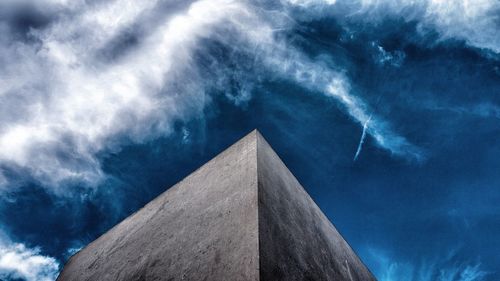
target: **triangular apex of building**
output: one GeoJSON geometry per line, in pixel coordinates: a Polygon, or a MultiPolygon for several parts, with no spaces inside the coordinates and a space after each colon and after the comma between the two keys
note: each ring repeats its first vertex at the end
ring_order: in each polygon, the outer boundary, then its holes
{"type": "Polygon", "coordinates": [[[278,280],[349,280],[376,280],[373,276],[275,153],[257,130],[249,134],[143,207],[71,257],[56,280],[169,280],[217,281],[226,280],[236,281],[257,280],[265,281],[278,280]]]}

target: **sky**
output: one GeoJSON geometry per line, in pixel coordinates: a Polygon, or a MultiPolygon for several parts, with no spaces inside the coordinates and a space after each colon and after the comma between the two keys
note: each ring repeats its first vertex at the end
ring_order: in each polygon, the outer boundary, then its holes
{"type": "Polygon", "coordinates": [[[500,67],[500,3],[496,0],[307,0],[251,1],[211,0],[183,1],[161,0],[136,1],[130,0],[1,0],[0,5],[0,280],[54,280],[67,258],[255,128],[259,130],[377,278],[382,281],[447,281],[500,280],[500,67]]]}

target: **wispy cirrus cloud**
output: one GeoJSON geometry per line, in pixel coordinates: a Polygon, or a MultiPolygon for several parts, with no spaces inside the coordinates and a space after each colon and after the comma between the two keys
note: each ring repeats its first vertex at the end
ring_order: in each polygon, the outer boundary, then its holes
{"type": "Polygon", "coordinates": [[[417,264],[396,260],[386,253],[382,251],[371,249],[370,252],[371,257],[377,262],[376,266],[372,269],[379,280],[384,281],[477,281],[486,280],[486,278],[491,272],[485,271],[479,262],[472,262],[468,263],[460,262],[456,262],[453,260],[455,252],[451,251],[445,255],[440,255],[439,258],[427,257],[417,264]]]}
{"type": "Polygon", "coordinates": [[[389,18],[401,19],[407,22],[414,21],[418,23],[418,31],[423,35],[434,32],[439,33],[439,40],[463,40],[470,46],[500,54],[500,39],[496,32],[500,26],[500,2],[493,0],[481,0],[477,1],[459,0],[434,0],[416,1],[394,0],[367,0],[345,1],[341,0],[335,1],[324,0],[304,1],[289,0],[285,2],[293,6],[299,6],[313,12],[313,16],[327,15],[334,16],[342,20],[349,20],[367,22],[374,24],[380,23],[389,18]]]}

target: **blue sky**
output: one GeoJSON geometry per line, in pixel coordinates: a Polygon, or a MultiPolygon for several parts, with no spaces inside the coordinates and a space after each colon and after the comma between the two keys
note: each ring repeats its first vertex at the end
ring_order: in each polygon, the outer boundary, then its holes
{"type": "Polygon", "coordinates": [[[318,0],[246,1],[214,0],[183,1],[155,0],[141,2],[128,0],[84,1],[47,0],[35,1],[1,1],[0,7],[0,280],[53,280],[68,257],[253,129],[257,127],[379,280],[445,281],[500,280],[500,142],[500,2],[493,0],[464,1],[430,0],[414,1],[392,0],[318,0]]]}

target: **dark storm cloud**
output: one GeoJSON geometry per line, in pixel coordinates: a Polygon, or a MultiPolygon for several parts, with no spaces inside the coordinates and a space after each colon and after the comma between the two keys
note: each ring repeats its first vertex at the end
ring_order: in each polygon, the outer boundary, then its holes
{"type": "Polygon", "coordinates": [[[409,4],[403,1],[324,1],[308,0],[272,1],[150,1],[139,4],[134,1],[45,1],[5,2],[0,5],[0,56],[0,149],[1,223],[5,233],[0,250],[27,262],[28,270],[0,262],[0,274],[33,280],[42,278],[43,266],[49,269],[43,278],[53,278],[58,261],[63,263],[69,254],[90,241],[253,128],[259,127],[305,186],[381,280],[495,280],[494,269],[500,262],[489,244],[500,229],[494,227],[499,210],[495,206],[500,181],[495,170],[498,165],[499,74],[498,2],[492,1],[424,1],[409,4]],[[38,267],[28,263],[31,257],[41,257],[47,262],[38,267]]]}

